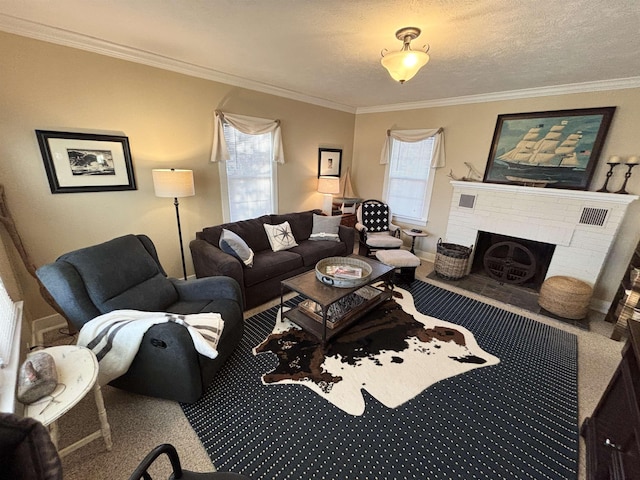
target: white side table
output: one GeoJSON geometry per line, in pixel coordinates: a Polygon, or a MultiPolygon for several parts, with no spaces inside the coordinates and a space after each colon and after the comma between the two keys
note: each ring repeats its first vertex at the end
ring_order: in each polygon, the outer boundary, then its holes
{"type": "Polygon", "coordinates": [[[51,347],[41,350],[51,355],[54,360],[58,376],[58,385],[52,394],[29,405],[25,405],[24,415],[36,419],[49,428],[51,438],[57,449],[58,445],[58,431],[57,420],[84,398],[90,390],[93,390],[101,428],[95,432],[59,451],[61,457],[70,453],[96,439],[103,437],[107,450],[111,451],[112,445],[111,434],[100,386],[97,381],[98,371],[98,363],[97,359],[92,351],[84,347],[72,345],[51,347]]]}
{"type": "Polygon", "coordinates": [[[412,242],[410,252],[415,255],[415,246],[416,238],[419,237],[428,237],[430,233],[422,232],[415,232],[410,229],[402,229],[402,232],[408,236],[412,238],[412,242]]]}

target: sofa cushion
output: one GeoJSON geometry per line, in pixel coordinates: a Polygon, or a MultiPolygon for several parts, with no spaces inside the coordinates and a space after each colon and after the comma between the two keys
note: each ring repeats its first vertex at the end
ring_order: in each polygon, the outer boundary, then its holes
{"type": "Polygon", "coordinates": [[[313,214],[313,226],[311,236],[310,234],[309,240],[315,241],[320,240],[327,240],[337,242],[341,241],[338,234],[341,220],[341,216],[326,216],[313,214]]]}
{"type": "Polygon", "coordinates": [[[253,269],[244,269],[244,282],[245,286],[251,286],[272,278],[274,278],[292,271],[303,266],[303,259],[299,254],[293,253],[288,250],[276,252],[270,250],[266,250],[261,252],[256,252],[254,258],[254,264],[253,269]]]}
{"type": "Polygon", "coordinates": [[[270,215],[265,215],[257,218],[228,223],[212,227],[204,228],[201,232],[197,232],[196,237],[206,241],[215,246],[219,246],[219,241],[222,234],[222,230],[225,229],[232,231],[244,240],[254,253],[264,250],[270,250],[270,245],[265,231],[263,225],[265,223],[270,223],[270,215]]]}
{"type": "Polygon", "coordinates": [[[297,245],[298,245],[290,227],[289,223],[286,221],[281,224],[275,225],[264,224],[264,228],[267,234],[273,252],[277,252],[282,250],[286,250],[297,245]]]}
{"type": "Polygon", "coordinates": [[[254,252],[240,236],[227,229],[223,229],[221,237],[220,236],[219,246],[224,252],[234,256],[242,261],[245,266],[252,267],[253,264],[254,252]]]}
{"type": "Polygon", "coordinates": [[[347,255],[346,247],[345,243],[323,240],[313,241],[310,239],[302,242],[297,246],[287,251],[299,254],[302,258],[305,266],[313,266],[321,259],[332,256],[343,256],[347,255]]]}
{"type": "Polygon", "coordinates": [[[273,225],[277,225],[287,221],[290,226],[293,234],[297,241],[305,240],[309,238],[311,234],[313,225],[313,217],[314,213],[320,213],[319,209],[310,211],[285,214],[271,215],[269,223],[273,225]]]}

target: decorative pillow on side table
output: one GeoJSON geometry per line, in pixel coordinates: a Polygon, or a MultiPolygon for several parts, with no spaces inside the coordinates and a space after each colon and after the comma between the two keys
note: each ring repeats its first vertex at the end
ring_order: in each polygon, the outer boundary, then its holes
{"type": "Polygon", "coordinates": [[[16,396],[19,401],[25,404],[30,404],[47,395],[51,394],[56,388],[58,381],[56,366],[52,356],[45,352],[38,352],[28,356],[20,368],[16,396]]]}

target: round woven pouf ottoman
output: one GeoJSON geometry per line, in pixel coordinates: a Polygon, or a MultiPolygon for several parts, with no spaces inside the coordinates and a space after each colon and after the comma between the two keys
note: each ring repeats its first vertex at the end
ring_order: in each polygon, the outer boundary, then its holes
{"type": "Polygon", "coordinates": [[[587,283],[583,281],[572,277],[564,276],[554,276],[546,279],[543,283],[539,294],[538,303],[544,309],[556,315],[564,318],[577,320],[585,318],[588,312],[590,300],[592,295],[592,287],[587,283]]]}

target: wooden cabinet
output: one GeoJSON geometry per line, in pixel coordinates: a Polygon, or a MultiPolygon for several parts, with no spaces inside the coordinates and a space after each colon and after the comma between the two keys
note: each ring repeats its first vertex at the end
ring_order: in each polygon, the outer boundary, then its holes
{"type": "Polygon", "coordinates": [[[357,221],[356,216],[356,214],[342,214],[341,217],[342,217],[341,222],[340,224],[343,225],[354,228],[357,221]]]}
{"type": "MultiPolygon", "coordinates": [[[[640,242],[638,242],[623,277],[618,286],[618,289],[605,318],[606,322],[618,323],[618,318],[620,315],[621,306],[625,296],[625,292],[631,288],[631,271],[635,268],[640,268],[640,242]]],[[[625,325],[621,323],[620,328],[616,327],[610,337],[614,340],[619,340],[624,331],[625,325]]]]}
{"type": "Polygon", "coordinates": [[[625,295],[625,291],[631,290],[631,271],[635,268],[640,268],[640,242],[639,242],[633,254],[630,262],[620,283],[617,291],[610,308],[605,318],[605,320],[616,324],[612,333],[611,338],[615,340],[620,340],[626,328],[626,318],[621,316],[622,305],[625,295]]]}
{"type": "Polygon", "coordinates": [[[629,319],[628,326],[629,338],[622,352],[622,359],[608,386],[593,413],[583,424],[581,433],[586,438],[587,478],[591,480],[605,480],[640,479],[640,322],[629,319]]]}

